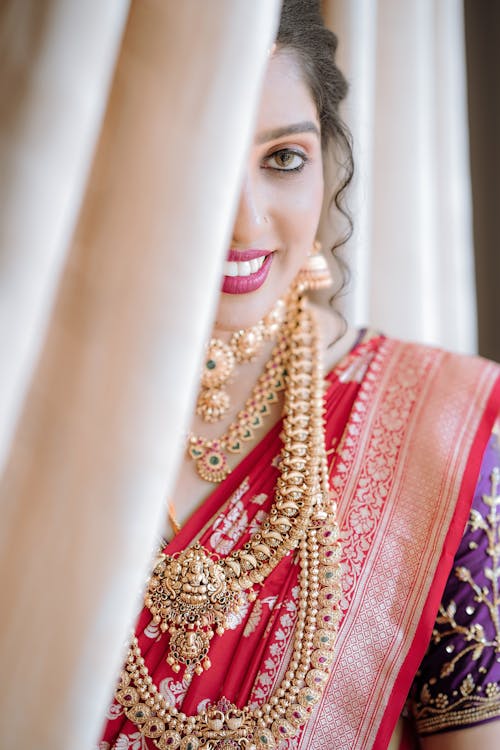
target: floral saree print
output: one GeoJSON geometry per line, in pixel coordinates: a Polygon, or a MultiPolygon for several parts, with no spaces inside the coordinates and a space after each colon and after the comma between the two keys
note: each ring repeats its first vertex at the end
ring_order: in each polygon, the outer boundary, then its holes
{"type": "MultiPolygon", "coordinates": [[[[342,577],[339,630],[322,698],[311,708],[297,707],[306,717],[283,716],[280,747],[303,750],[387,748],[401,715],[405,717],[408,737],[455,729],[500,717],[500,450],[499,446],[500,378],[498,366],[480,359],[454,355],[432,348],[365,334],[346,358],[327,377],[325,433],[331,491],[338,507],[342,577]]],[[[293,632],[301,605],[297,554],[289,552],[257,588],[257,597],[243,596],[237,608],[229,614],[223,635],[215,633],[210,643],[210,666],[189,680],[168,661],[171,633],[162,631],[146,606],[139,616],[135,635],[143,676],[156,686],[157,705],[174,716],[248,705],[258,711],[283,677],[293,656],[293,632]]],[[[214,491],[163,551],[172,557],[197,544],[221,557],[243,546],[264,522],[270,510],[279,469],[281,443],[279,422],[214,491]]],[[[125,669],[109,710],[99,750],[210,747],[227,750],[245,747],[235,720],[233,734],[209,744],[194,735],[182,737],[159,720],[154,705],[143,704],[125,669]]],[[[318,630],[329,616],[326,599],[318,613],[318,630]]]]}

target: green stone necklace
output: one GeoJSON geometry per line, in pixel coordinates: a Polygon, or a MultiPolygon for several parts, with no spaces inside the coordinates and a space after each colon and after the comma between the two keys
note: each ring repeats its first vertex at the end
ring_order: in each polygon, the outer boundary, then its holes
{"type": "Polygon", "coordinates": [[[288,345],[286,332],[282,331],[270,359],[243,408],[223,435],[213,440],[191,434],[188,438],[187,450],[189,455],[194,461],[197,472],[203,480],[214,483],[222,482],[231,471],[227,458],[227,453],[236,454],[241,453],[244,443],[252,440],[256,432],[262,425],[266,416],[270,414],[272,405],[278,402],[278,393],[286,388],[286,362],[288,345]]]}

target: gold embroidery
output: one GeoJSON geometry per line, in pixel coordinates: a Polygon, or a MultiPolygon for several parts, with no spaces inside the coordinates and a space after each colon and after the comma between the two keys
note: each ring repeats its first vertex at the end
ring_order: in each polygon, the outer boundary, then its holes
{"type": "MultiPolygon", "coordinates": [[[[456,578],[472,589],[474,602],[481,606],[483,613],[487,610],[494,628],[494,639],[488,639],[481,623],[477,622],[461,625],[456,620],[457,606],[452,599],[446,607],[440,606],[432,638],[433,644],[438,644],[449,636],[460,634],[466,643],[461,650],[454,654],[454,644],[450,642],[444,649],[452,657],[443,663],[438,677],[442,679],[454,673],[456,667],[467,653],[476,663],[487,650],[500,661],[500,467],[494,467],[491,476],[491,494],[482,498],[489,510],[485,516],[475,509],[471,510],[469,525],[472,532],[481,531],[487,538],[486,552],[488,556],[483,572],[490,585],[479,585],[467,567],[461,565],[454,570],[456,578]]],[[[500,716],[500,686],[492,681],[486,684],[476,680],[487,671],[484,666],[478,666],[476,678],[470,673],[463,679],[459,687],[448,695],[441,691],[436,692],[441,686],[439,680],[434,677],[424,684],[419,695],[413,698],[412,712],[419,732],[424,734],[455,726],[461,726],[500,716]]],[[[469,600],[464,609],[469,616],[475,613],[475,607],[469,600]]],[[[468,549],[477,549],[477,543],[471,542],[468,549]]]]}
{"type": "Polygon", "coordinates": [[[261,600],[257,599],[254,604],[251,612],[248,619],[243,632],[243,637],[247,637],[251,635],[256,629],[260,621],[262,614],[263,609],[261,600]]]}

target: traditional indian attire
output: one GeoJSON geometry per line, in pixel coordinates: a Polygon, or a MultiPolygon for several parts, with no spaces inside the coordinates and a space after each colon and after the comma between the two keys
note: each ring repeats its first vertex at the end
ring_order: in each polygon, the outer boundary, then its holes
{"type": "MultiPolygon", "coordinates": [[[[327,377],[325,432],[332,492],[337,502],[342,544],[342,616],[328,685],[304,728],[297,736],[284,739],[283,747],[315,750],[387,748],[399,717],[406,714],[414,733],[421,734],[476,724],[500,716],[500,452],[498,435],[492,434],[500,412],[500,374],[498,366],[484,360],[454,355],[432,348],[375,336],[362,340],[327,377]]],[[[213,638],[210,648],[211,667],[188,684],[166,663],[169,635],[162,633],[146,607],[139,617],[136,633],[148,671],[168,705],[190,715],[223,697],[239,706],[263,704],[285,672],[290,656],[299,595],[297,557],[289,552],[262,584],[253,603],[246,599],[238,611],[230,615],[225,634],[213,638]]],[[[218,487],[164,550],[171,556],[197,541],[222,557],[244,544],[264,520],[273,501],[274,486],[279,473],[281,423],[276,424],[218,487]]],[[[143,736],[139,724],[128,720],[123,705],[112,703],[99,750],[155,748],[154,740],[143,736]]],[[[330,617],[327,607],[318,612],[318,626],[330,617]]]]}

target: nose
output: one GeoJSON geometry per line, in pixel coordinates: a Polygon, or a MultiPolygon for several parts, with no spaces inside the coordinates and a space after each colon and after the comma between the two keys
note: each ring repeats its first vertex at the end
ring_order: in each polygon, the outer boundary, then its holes
{"type": "Polygon", "coordinates": [[[257,179],[247,174],[244,179],[241,191],[237,212],[233,229],[233,236],[232,240],[234,245],[251,246],[258,239],[265,229],[268,222],[265,206],[265,192],[257,179]]]}

